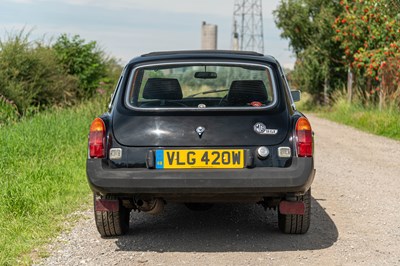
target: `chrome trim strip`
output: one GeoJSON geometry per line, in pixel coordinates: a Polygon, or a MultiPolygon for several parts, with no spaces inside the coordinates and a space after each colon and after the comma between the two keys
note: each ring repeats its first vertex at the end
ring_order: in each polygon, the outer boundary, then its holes
{"type": "Polygon", "coordinates": [[[129,88],[126,90],[125,97],[125,103],[126,107],[132,110],[145,112],[148,111],[238,111],[247,110],[258,111],[262,111],[270,109],[276,105],[277,101],[277,91],[275,79],[272,69],[268,65],[252,63],[244,63],[217,61],[213,62],[201,61],[189,61],[185,62],[179,61],[181,62],[176,62],[152,64],[147,64],[138,66],[133,69],[129,75],[128,84],[129,88]],[[262,67],[268,70],[270,74],[272,83],[272,87],[274,95],[272,103],[267,106],[258,108],[250,107],[219,107],[197,108],[190,107],[168,108],[170,107],[162,108],[142,108],[133,106],[129,101],[129,95],[133,89],[132,82],[135,72],[140,68],[156,66],[175,65],[186,65],[188,64],[193,64],[222,65],[247,66],[255,66],[262,67]]]}

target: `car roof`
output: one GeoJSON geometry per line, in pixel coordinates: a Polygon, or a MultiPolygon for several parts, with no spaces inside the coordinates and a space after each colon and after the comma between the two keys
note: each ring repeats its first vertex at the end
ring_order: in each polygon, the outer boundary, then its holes
{"type": "Polygon", "coordinates": [[[220,54],[241,55],[248,55],[259,56],[263,56],[263,54],[251,51],[245,51],[225,50],[184,50],[180,51],[166,51],[154,52],[142,55],[143,57],[150,56],[155,56],[179,54],[201,54],[205,55],[210,54],[220,54]]]}
{"type": "Polygon", "coordinates": [[[264,55],[260,53],[249,51],[218,50],[182,50],[180,51],[163,51],[148,53],[132,59],[129,63],[132,64],[145,62],[149,61],[164,60],[174,60],[197,59],[195,60],[204,59],[210,59],[251,60],[261,61],[271,63],[277,63],[277,60],[273,57],[269,55],[264,55]]]}

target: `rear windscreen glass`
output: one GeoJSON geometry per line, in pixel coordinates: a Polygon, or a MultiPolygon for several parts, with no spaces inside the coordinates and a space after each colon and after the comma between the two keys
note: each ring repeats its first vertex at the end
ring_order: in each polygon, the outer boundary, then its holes
{"type": "Polygon", "coordinates": [[[237,108],[246,107],[254,108],[259,107],[265,107],[273,104],[274,100],[274,87],[273,78],[271,74],[271,69],[265,66],[254,65],[244,66],[237,65],[199,64],[192,64],[188,65],[168,65],[141,67],[134,69],[130,79],[129,92],[127,95],[127,101],[130,106],[141,108],[205,108],[216,107],[220,108],[233,107],[237,108]]]}

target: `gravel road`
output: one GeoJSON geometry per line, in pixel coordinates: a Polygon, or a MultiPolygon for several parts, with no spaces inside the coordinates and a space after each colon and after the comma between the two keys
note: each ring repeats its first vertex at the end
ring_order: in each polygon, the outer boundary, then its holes
{"type": "Polygon", "coordinates": [[[201,212],[191,212],[183,206],[170,204],[162,214],[158,216],[135,212],[131,216],[131,228],[129,235],[117,238],[105,239],[100,238],[96,230],[91,210],[84,213],[84,218],[68,233],[61,235],[51,247],[51,255],[40,263],[46,265],[295,265],[303,264],[310,265],[400,265],[400,201],[398,195],[400,188],[400,142],[372,135],[309,115],[315,133],[317,174],[312,188],[312,223],[309,232],[304,235],[285,235],[278,232],[276,213],[271,211],[265,212],[260,206],[248,205],[217,205],[209,211],[201,212]]]}

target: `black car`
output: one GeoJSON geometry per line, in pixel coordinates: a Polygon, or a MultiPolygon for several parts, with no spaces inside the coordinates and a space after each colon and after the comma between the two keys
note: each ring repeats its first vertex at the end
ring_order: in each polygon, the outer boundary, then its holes
{"type": "Polygon", "coordinates": [[[300,91],[291,91],[282,69],[275,58],[252,52],[222,51],[179,51],[175,52],[159,52],[142,55],[131,60],[124,69],[112,98],[108,112],[95,119],[90,128],[87,167],[88,182],[94,193],[95,222],[101,236],[116,236],[126,233],[129,228],[129,218],[132,210],[153,213],[162,211],[165,203],[183,203],[191,209],[207,209],[214,203],[225,202],[254,202],[266,208],[277,209],[279,229],[284,233],[299,234],[307,232],[310,224],[310,215],[311,186],[315,173],[313,157],[313,133],[308,119],[295,108],[294,101],[300,98],[300,91]]]}

